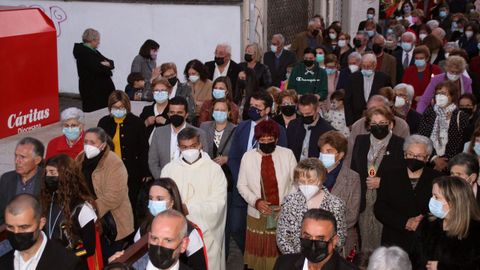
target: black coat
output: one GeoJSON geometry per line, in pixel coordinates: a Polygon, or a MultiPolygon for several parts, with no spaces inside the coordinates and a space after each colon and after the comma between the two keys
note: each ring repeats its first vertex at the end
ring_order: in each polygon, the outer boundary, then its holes
{"type": "MultiPolygon", "coordinates": [[[[288,254],[282,255],[278,257],[275,263],[274,270],[302,270],[305,262],[305,257],[299,253],[294,254],[288,254]]],[[[322,268],[322,270],[355,270],[360,269],[343,258],[335,251],[331,258],[329,260],[322,268]]]]}
{"type": "MultiPolygon", "coordinates": [[[[368,176],[368,162],[367,157],[370,147],[370,134],[363,134],[356,137],[352,152],[351,169],[357,172],[360,176],[361,188],[361,193],[360,212],[365,211],[366,201],[366,191],[367,189],[366,180],[368,176]]],[[[396,168],[405,168],[404,161],[403,147],[404,139],[393,134],[386,148],[385,154],[377,170],[376,176],[380,177],[382,182],[385,171],[396,168]]]]}
{"type": "MultiPolygon", "coordinates": [[[[230,79],[232,84],[232,89],[234,89],[238,78],[238,74],[241,70],[240,66],[235,62],[232,60],[230,60],[229,69],[228,67],[227,75],[230,79]]],[[[205,63],[205,65],[209,73],[209,79],[213,81],[213,78],[216,65],[215,66],[215,61],[210,61],[205,63]]]]}
{"type": "Polygon", "coordinates": [[[377,194],[377,198],[374,209],[375,217],[383,224],[382,239],[382,246],[389,246],[393,245],[401,247],[407,252],[411,250],[414,239],[414,233],[405,229],[405,226],[409,218],[415,217],[421,214],[426,218],[429,211],[428,203],[432,195],[432,180],[442,175],[438,172],[430,168],[424,168],[421,176],[415,188],[413,190],[406,168],[399,168],[385,171],[379,188],[377,194]]]}
{"type": "Polygon", "coordinates": [[[443,228],[443,219],[437,219],[429,222],[428,219],[424,219],[417,230],[419,231],[418,237],[415,242],[414,248],[410,255],[413,270],[424,270],[427,261],[438,261],[438,269],[459,270],[480,270],[480,221],[471,221],[470,225],[469,234],[466,238],[461,240],[447,236],[443,228]]]}
{"type": "MultiPolygon", "coordinates": [[[[397,64],[396,71],[396,82],[402,82],[403,75],[405,68],[404,70],[403,64],[403,60],[402,62],[404,51],[402,50],[398,50],[394,52],[393,55],[396,59],[396,66],[397,64]]],[[[409,59],[409,66],[414,65],[415,63],[415,59],[413,53],[411,59],[409,59]]]]}
{"type": "Polygon", "coordinates": [[[82,107],[84,112],[91,112],[108,106],[108,96],[116,89],[111,78],[112,74],[111,70],[114,70],[114,62],[111,60],[105,57],[98,51],[87,47],[81,43],[76,43],[74,46],[73,53],[77,63],[77,68],[79,79],[79,90],[82,100],[82,107]],[[110,68],[100,63],[107,60],[110,64],[110,68]]]}
{"type": "Polygon", "coordinates": [[[413,109],[410,109],[406,117],[406,121],[410,129],[410,134],[417,134],[418,132],[418,127],[419,127],[422,116],[422,115],[413,109]]]}
{"type": "Polygon", "coordinates": [[[281,87],[280,86],[281,81],[286,80],[287,66],[293,66],[296,62],[296,57],[294,53],[288,50],[284,49],[281,54],[278,61],[278,65],[275,64],[276,58],[275,53],[269,51],[264,54],[263,61],[264,64],[269,67],[272,79],[272,85],[277,87],[281,87]]]}
{"type": "MultiPolygon", "coordinates": [[[[59,243],[55,241],[48,240],[46,244],[45,248],[37,265],[36,270],[49,270],[53,269],[58,270],[88,270],[86,263],[72,253],[68,251],[59,243]]],[[[0,258],[0,269],[5,270],[14,270],[14,250],[1,257],[0,258]]]]}
{"type": "MultiPolygon", "coordinates": [[[[351,126],[355,122],[363,116],[363,112],[366,108],[366,101],[364,95],[364,84],[362,72],[358,71],[349,76],[345,89],[344,108],[345,106],[345,117],[347,126],[351,126]]],[[[371,90],[370,93],[369,98],[374,95],[378,94],[379,89],[387,86],[391,86],[391,78],[386,74],[382,72],[375,72],[371,90]]]]}
{"type": "MultiPolygon", "coordinates": [[[[168,113],[169,109],[169,106],[167,105],[162,113],[163,114],[158,115],[158,117],[163,116],[166,120],[165,124],[158,124],[156,123],[150,126],[146,127],[146,133],[147,139],[149,138],[155,127],[159,127],[170,124],[168,113]]],[[[153,102],[153,104],[144,107],[139,117],[144,122],[147,118],[151,116],[155,116],[154,109],[155,104],[156,106],[156,102],[153,102]]]]}
{"type": "MultiPolygon", "coordinates": [[[[287,140],[288,148],[292,150],[298,162],[300,159],[301,153],[304,139],[306,134],[306,130],[302,121],[302,118],[296,118],[289,123],[287,130],[287,140]]],[[[310,127],[311,133],[309,142],[308,157],[314,157],[318,158],[319,156],[318,140],[321,135],[326,132],[334,129],[328,122],[318,115],[319,118],[315,126],[310,127]]]]}

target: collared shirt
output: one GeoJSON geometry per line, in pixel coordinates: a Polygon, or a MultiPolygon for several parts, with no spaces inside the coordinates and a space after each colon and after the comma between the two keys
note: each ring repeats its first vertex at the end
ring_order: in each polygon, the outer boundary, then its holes
{"type": "MultiPolygon", "coordinates": [[[[177,137],[178,133],[176,133],[172,125],[170,125],[171,129],[170,146],[170,160],[172,160],[179,157],[180,155],[180,151],[178,146],[177,137]]],[[[183,124],[183,125],[178,132],[179,132],[185,128],[186,127],[186,123],[183,124]]]]}
{"type": "Polygon", "coordinates": [[[303,160],[308,158],[309,146],[310,145],[311,129],[314,125],[305,125],[304,123],[304,127],[306,131],[306,133],[303,141],[301,154],[300,156],[300,160],[303,160]]]}
{"type": "MultiPolygon", "coordinates": [[[[149,259],[146,269],[147,270],[160,270],[160,269],[155,267],[151,262],[149,259]]],[[[175,264],[168,269],[170,270],[179,270],[180,264],[178,259],[175,264]]]]}
{"type": "Polygon", "coordinates": [[[18,178],[16,190],[16,195],[26,193],[34,195],[36,180],[37,182],[39,177],[37,177],[37,176],[39,168],[37,168],[37,170],[35,174],[29,179],[25,182],[22,181],[22,177],[18,174],[17,175],[17,180],[18,178]]]}
{"type": "Polygon", "coordinates": [[[408,64],[409,66],[412,60],[413,54],[413,52],[415,48],[413,45],[412,48],[409,52],[403,51],[402,52],[402,66],[405,60],[405,58],[408,54],[408,64]]]}
{"type": "Polygon", "coordinates": [[[172,88],[172,90],[169,96],[169,99],[171,99],[176,96],[176,92],[179,84],[178,80],[177,82],[172,88]]]}
{"type": "Polygon", "coordinates": [[[40,231],[40,232],[42,236],[42,242],[39,248],[35,254],[35,255],[31,257],[28,261],[24,261],[20,253],[20,251],[15,250],[14,253],[14,269],[17,270],[32,270],[36,269],[39,261],[40,261],[48,239],[43,231],[40,231]]]}
{"type": "Polygon", "coordinates": [[[230,64],[230,59],[229,61],[226,65],[223,71],[224,72],[220,72],[220,71],[217,64],[215,64],[215,68],[214,72],[213,81],[217,78],[221,76],[227,76],[228,71],[230,64]]]}
{"type": "Polygon", "coordinates": [[[367,102],[370,96],[371,90],[372,87],[375,74],[374,73],[371,77],[363,76],[364,86],[364,97],[366,102],[367,102]]]}
{"type": "Polygon", "coordinates": [[[255,121],[251,120],[251,124],[249,136],[247,148],[247,151],[252,150],[255,146],[256,148],[257,143],[255,139],[254,138],[255,126],[258,124],[255,121]]]}

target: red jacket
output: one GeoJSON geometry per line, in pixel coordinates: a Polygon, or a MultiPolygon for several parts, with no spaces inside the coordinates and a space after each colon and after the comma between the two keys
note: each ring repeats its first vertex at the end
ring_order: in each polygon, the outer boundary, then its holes
{"type": "Polygon", "coordinates": [[[422,96],[432,77],[438,74],[443,73],[439,66],[428,63],[427,62],[427,66],[424,72],[423,80],[419,80],[418,71],[417,67],[414,65],[409,66],[404,72],[402,82],[408,84],[412,85],[414,89],[414,99],[412,105],[414,109],[416,106],[415,98],[418,96],[422,96]]]}
{"type": "Polygon", "coordinates": [[[55,138],[51,140],[48,144],[45,158],[46,160],[53,156],[61,154],[65,154],[69,156],[73,159],[75,159],[78,154],[82,151],[83,151],[84,141],[84,132],[82,132],[80,136],[80,137],[75,144],[71,147],[67,144],[67,140],[64,134],[55,138]]]}

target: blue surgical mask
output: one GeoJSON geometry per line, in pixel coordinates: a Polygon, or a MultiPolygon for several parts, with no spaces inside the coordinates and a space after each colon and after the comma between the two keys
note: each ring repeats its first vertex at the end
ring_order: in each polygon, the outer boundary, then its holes
{"type": "Polygon", "coordinates": [[[249,117],[252,121],[256,121],[260,119],[261,117],[262,119],[261,113],[260,115],[260,110],[254,107],[250,107],[248,111],[248,115],[249,117]]]}
{"type": "Polygon", "coordinates": [[[412,43],[404,42],[403,43],[402,41],[401,46],[404,51],[410,51],[412,48],[412,43]]]}
{"type": "Polygon", "coordinates": [[[444,219],[448,213],[443,210],[443,203],[433,197],[432,196],[429,202],[429,209],[432,214],[436,217],[442,219],[444,219]]]}
{"type": "Polygon", "coordinates": [[[220,89],[213,89],[212,94],[215,99],[219,99],[227,97],[226,96],[226,90],[220,89]]]}
{"type": "Polygon", "coordinates": [[[447,12],[445,11],[441,11],[440,10],[439,15],[441,18],[445,18],[447,16],[447,12]]]}
{"type": "Polygon", "coordinates": [[[77,140],[79,138],[80,134],[80,127],[65,127],[62,129],[62,133],[66,136],[68,140],[73,141],[77,140]]]}
{"type": "Polygon", "coordinates": [[[223,123],[227,120],[228,114],[227,116],[227,112],[221,111],[213,111],[212,116],[215,121],[219,123],[223,123]]]}
{"type": "Polygon", "coordinates": [[[154,91],[154,100],[158,103],[163,103],[168,100],[169,96],[168,92],[166,91],[154,91]]]}
{"type": "Polygon", "coordinates": [[[480,143],[475,143],[474,147],[473,149],[477,156],[480,156],[480,143]]]}
{"type": "Polygon", "coordinates": [[[372,20],[374,18],[374,14],[367,14],[367,19],[372,20]]]}
{"type": "Polygon", "coordinates": [[[331,75],[335,74],[337,70],[333,68],[326,68],[325,70],[327,74],[327,75],[331,75]]]}
{"type": "Polygon", "coordinates": [[[374,73],[374,71],[373,70],[363,69],[362,68],[361,72],[363,76],[367,77],[371,77],[374,73]]]}
{"type": "Polygon", "coordinates": [[[387,34],[389,34],[393,33],[393,29],[389,28],[388,30],[387,28],[387,34]]]}
{"type": "Polygon", "coordinates": [[[325,55],[323,54],[317,54],[316,57],[316,61],[319,62],[323,62],[325,58],[325,55]]]}
{"type": "Polygon", "coordinates": [[[375,32],[376,31],[370,30],[365,31],[367,32],[367,34],[370,38],[374,36],[375,32]]]}
{"type": "Polygon", "coordinates": [[[157,201],[149,200],[148,208],[150,212],[154,217],[156,216],[167,209],[167,206],[166,201],[157,201]]]}
{"type": "Polygon", "coordinates": [[[426,65],[426,61],[423,59],[416,59],[415,61],[415,65],[420,68],[425,66],[426,65]]]}
{"type": "Polygon", "coordinates": [[[323,164],[326,169],[330,168],[334,165],[336,161],[335,160],[335,154],[326,154],[320,153],[319,158],[320,160],[323,164]]]}
{"type": "Polygon", "coordinates": [[[127,113],[126,109],[113,109],[112,108],[111,113],[115,118],[121,118],[125,117],[125,116],[127,113]]]}

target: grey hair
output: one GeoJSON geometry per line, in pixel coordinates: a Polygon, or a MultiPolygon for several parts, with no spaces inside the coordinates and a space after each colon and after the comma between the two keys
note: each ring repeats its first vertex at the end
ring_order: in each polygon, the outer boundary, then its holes
{"type": "Polygon", "coordinates": [[[69,107],[61,112],[61,121],[65,122],[66,121],[70,119],[75,119],[80,122],[83,123],[84,123],[84,112],[81,110],[75,107],[69,107]]]}
{"type": "Polygon", "coordinates": [[[412,85],[404,83],[399,83],[401,84],[398,84],[392,89],[395,90],[405,89],[407,92],[408,97],[409,101],[412,101],[414,96],[414,89],[412,85]]]}
{"type": "Polygon", "coordinates": [[[315,19],[310,19],[308,22],[308,27],[313,26],[319,22],[315,19]]]}
{"type": "Polygon", "coordinates": [[[404,26],[400,24],[396,24],[398,25],[394,25],[392,28],[397,37],[402,35],[406,30],[404,26]]]}
{"type": "Polygon", "coordinates": [[[368,101],[367,108],[369,107],[368,104],[372,102],[382,102],[384,105],[385,106],[389,107],[391,105],[388,99],[385,97],[381,95],[374,95],[370,97],[368,101]]]}
{"type": "Polygon", "coordinates": [[[226,49],[225,50],[230,56],[231,54],[231,49],[232,51],[231,45],[225,42],[223,43],[221,43],[217,45],[217,49],[218,47],[222,47],[226,49]]]}
{"type": "Polygon", "coordinates": [[[454,42],[447,42],[444,46],[444,48],[445,50],[450,49],[458,49],[459,47],[458,43],[454,42]]]}
{"type": "Polygon", "coordinates": [[[398,38],[396,34],[394,33],[387,33],[385,38],[388,39],[390,37],[392,37],[393,40],[398,41],[398,38]]]}
{"type": "Polygon", "coordinates": [[[102,143],[106,143],[109,138],[108,134],[102,128],[98,127],[92,127],[94,128],[90,128],[84,132],[86,133],[84,134],[88,133],[92,133],[96,134],[98,138],[102,143]]]}
{"type": "Polygon", "coordinates": [[[377,59],[375,55],[371,53],[367,53],[363,55],[362,58],[362,62],[365,61],[371,61],[375,63],[377,63],[377,59]]]}
{"type": "Polygon", "coordinates": [[[361,62],[362,58],[362,55],[359,53],[355,51],[351,53],[348,56],[348,60],[353,59],[360,60],[361,62]]]}
{"type": "Polygon", "coordinates": [[[42,216],[42,208],[41,204],[38,199],[34,196],[26,193],[21,194],[17,195],[11,199],[5,209],[5,213],[9,213],[14,216],[20,215],[30,208],[33,210],[35,220],[38,221],[42,216]]]}
{"type": "Polygon", "coordinates": [[[427,153],[429,157],[432,154],[433,150],[433,145],[431,140],[427,137],[422,135],[414,134],[409,136],[405,139],[403,147],[403,151],[406,152],[410,146],[410,145],[415,144],[422,144],[427,146],[427,153]]]}
{"type": "Polygon", "coordinates": [[[22,145],[27,145],[29,144],[33,146],[33,157],[39,156],[43,159],[45,148],[42,142],[35,138],[31,137],[23,137],[17,144],[17,146],[22,145]]]}
{"type": "Polygon", "coordinates": [[[179,233],[179,238],[182,239],[188,236],[188,234],[187,221],[184,215],[178,211],[173,209],[168,209],[160,213],[155,217],[153,222],[152,223],[152,224],[159,219],[164,218],[177,218],[181,220],[181,230],[179,233]]]}
{"type": "Polygon", "coordinates": [[[441,36],[441,39],[445,38],[446,34],[445,30],[440,27],[438,27],[433,29],[432,28],[432,33],[435,32],[439,32],[441,36]]]}
{"type": "Polygon", "coordinates": [[[460,56],[456,55],[452,55],[447,58],[445,62],[445,69],[449,69],[450,67],[455,66],[462,69],[464,71],[466,70],[467,66],[467,64],[464,58],[460,56]]]}
{"type": "Polygon", "coordinates": [[[274,38],[272,37],[277,37],[279,39],[282,46],[285,44],[285,38],[282,34],[278,33],[279,34],[275,34],[271,37],[274,38]]]}
{"type": "Polygon", "coordinates": [[[375,250],[369,259],[368,270],[412,270],[412,265],[409,258],[408,254],[401,248],[396,246],[390,247],[380,247],[375,250]]]}
{"type": "Polygon", "coordinates": [[[84,43],[87,43],[92,41],[97,40],[100,38],[100,33],[96,30],[92,28],[89,28],[85,30],[82,36],[82,39],[84,43]]]}
{"type": "Polygon", "coordinates": [[[362,35],[367,39],[369,39],[368,33],[366,31],[360,30],[362,31],[359,31],[355,34],[358,35],[362,35]]]}
{"type": "Polygon", "coordinates": [[[414,33],[407,31],[408,32],[404,32],[401,36],[402,38],[405,37],[409,36],[410,37],[413,39],[413,43],[417,42],[416,41],[416,37],[414,33]]]}
{"type": "Polygon", "coordinates": [[[439,27],[439,22],[436,20],[430,20],[426,23],[432,30],[439,27]]]}

